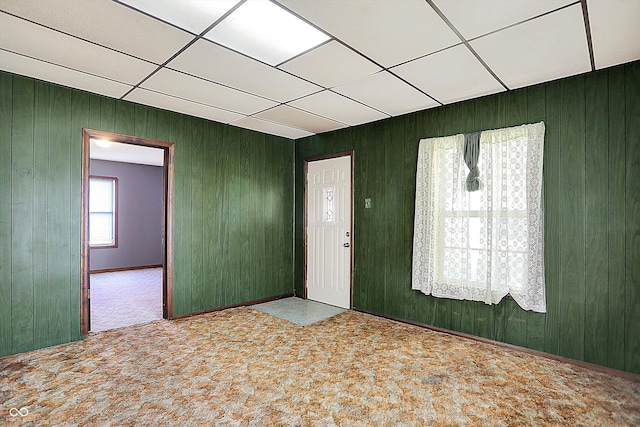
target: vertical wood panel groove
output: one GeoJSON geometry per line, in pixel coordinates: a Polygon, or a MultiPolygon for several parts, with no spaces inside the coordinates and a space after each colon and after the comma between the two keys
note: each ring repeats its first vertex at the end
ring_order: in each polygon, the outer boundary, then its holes
{"type": "Polygon", "coordinates": [[[190,305],[194,311],[200,311],[206,308],[204,299],[203,258],[203,245],[204,241],[203,236],[203,179],[202,166],[204,129],[200,120],[192,120],[190,125],[188,126],[191,131],[190,141],[192,148],[191,154],[190,183],[191,208],[189,214],[190,218],[189,220],[190,228],[189,232],[191,240],[188,251],[191,250],[191,275],[190,279],[192,289],[190,305]]]}
{"type": "Polygon", "coordinates": [[[626,303],[625,310],[626,314],[625,337],[625,369],[634,372],[640,371],[640,340],[638,332],[640,325],[640,184],[640,66],[636,63],[622,67],[626,73],[626,94],[625,99],[627,115],[630,119],[626,123],[626,194],[625,212],[626,226],[625,234],[626,238],[626,279],[625,283],[626,303]]]}
{"type": "Polygon", "coordinates": [[[14,101],[13,92],[13,76],[6,73],[0,73],[0,213],[0,357],[11,354],[13,341],[11,324],[12,306],[12,281],[11,276],[12,254],[12,219],[11,204],[13,187],[11,161],[14,101]]]}
{"type": "Polygon", "coordinates": [[[33,277],[34,283],[43,283],[34,289],[35,328],[34,339],[36,346],[49,345],[51,338],[49,331],[50,306],[49,308],[50,290],[48,280],[48,252],[47,237],[48,229],[47,214],[49,207],[48,201],[49,185],[49,148],[50,138],[49,133],[50,89],[49,85],[42,82],[36,82],[36,97],[35,102],[36,110],[34,139],[35,143],[34,162],[35,166],[34,177],[34,205],[33,238],[34,272],[33,277]]]}
{"type": "MultiPolygon", "coordinates": [[[[71,242],[82,242],[83,219],[82,214],[82,201],[75,196],[83,193],[82,165],[83,161],[83,128],[88,128],[90,117],[90,102],[91,96],[85,92],[73,91],[71,101],[71,125],[69,138],[71,146],[71,192],[70,196],[71,206],[71,242]]],[[[71,248],[71,285],[69,294],[71,309],[69,313],[70,320],[71,340],[81,339],[81,327],[82,305],[81,286],[82,280],[81,273],[82,269],[81,248],[71,248]]]]}
{"type": "Polygon", "coordinates": [[[608,291],[608,265],[609,253],[607,237],[607,231],[609,211],[607,202],[609,178],[608,135],[608,89],[606,71],[588,75],[586,79],[585,104],[586,141],[585,158],[585,170],[588,177],[586,186],[584,228],[586,232],[586,239],[584,248],[585,264],[585,277],[588,282],[584,314],[585,361],[602,365],[607,363],[607,320],[609,315],[607,303],[608,291]]]}
{"type": "Polygon", "coordinates": [[[563,204],[560,217],[562,242],[560,254],[562,285],[560,289],[560,297],[565,308],[561,311],[561,330],[560,351],[561,355],[582,360],[584,353],[585,277],[584,246],[584,196],[585,192],[584,171],[584,135],[585,129],[584,116],[584,77],[580,76],[562,82],[561,88],[563,117],[561,124],[561,161],[563,165],[560,177],[563,204]]]}
{"type": "Polygon", "coordinates": [[[619,166],[625,163],[626,141],[626,104],[619,100],[625,98],[626,91],[624,74],[608,71],[609,108],[608,127],[609,178],[608,185],[608,204],[609,208],[608,231],[609,256],[608,261],[608,282],[609,286],[608,299],[608,317],[607,366],[623,370],[625,363],[625,329],[626,315],[625,310],[621,309],[625,303],[625,291],[626,273],[625,269],[626,257],[625,212],[626,168],[619,166]]]}
{"type": "Polygon", "coordinates": [[[560,106],[560,82],[553,82],[546,87],[545,110],[546,108],[545,125],[544,171],[545,227],[545,270],[547,309],[545,320],[545,332],[544,351],[557,355],[559,351],[559,320],[561,308],[559,298],[559,292],[561,285],[561,271],[560,260],[561,242],[560,238],[561,234],[560,214],[561,200],[559,188],[561,163],[560,152],[561,143],[560,134],[561,113],[560,106]]]}
{"type": "Polygon", "coordinates": [[[10,199],[12,232],[11,247],[12,258],[11,263],[11,281],[12,285],[11,316],[12,351],[17,353],[34,347],[34,333],[33,244],[33,173],[35,97],[35,85],[33,80],[19,77],[14,79],[13,91],[14,111],[11,140],[13,145],[18,145],[20,149],[11,151],[12,194],[10,199]]]}
{"type": "MultiPolygon", "coordinates": [[[[71,123],[71,89],[52,86],[51,91],[49,160],[50,164],[50,180],[51,190],[48,195],[50,208],[48,212],[48,250],[50,255],[48,260],[50,295],[50,301],[52,310],[49,329],[50,337],[54,344],[68,342],[71,337],[69,317],[71,303],[69,297],[71,270],[70,262],[71,254],[70,234],[71,222],[71,169],[70,146],[71,142],[69,139],[71,123]]],[[[76,144],[81,140],[81,134],[77,134],[76,144]]],[[[77,248],[80,242],[74,242],[77,248]]]]}

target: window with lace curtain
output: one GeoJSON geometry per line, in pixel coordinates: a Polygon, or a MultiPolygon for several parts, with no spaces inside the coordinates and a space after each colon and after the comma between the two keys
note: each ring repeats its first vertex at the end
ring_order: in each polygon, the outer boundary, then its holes
{"type": "Polygon", "coordinates": [[[496,304],[508,293],[523,309],[546,312],[544,279],[542,189],[542,164],[545,126],[541,123],[463,135],[425,139],[420,142],[417,166],[413,256],[412,288],[436,297],[482,301],[488,304],[496,304]]]}

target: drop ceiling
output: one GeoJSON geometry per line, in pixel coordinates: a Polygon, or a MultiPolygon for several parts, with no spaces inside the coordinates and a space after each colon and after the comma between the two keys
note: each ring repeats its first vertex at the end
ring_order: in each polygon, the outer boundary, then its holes
{"type": "Polygon", "coordinates": [[[289,0],[267,0],[299,17],[328,36],[328,40],[317,47],[272,66],[211,41],[217,29],[245,0],[0,0],[0,66],[2,70],[113,97],[293,139],[321,133],[617,65],[640,59],[640,0],[289,0]]]}

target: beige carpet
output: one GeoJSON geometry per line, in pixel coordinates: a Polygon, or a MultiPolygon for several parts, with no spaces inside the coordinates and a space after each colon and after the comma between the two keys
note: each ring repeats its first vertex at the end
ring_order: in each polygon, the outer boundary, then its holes
{"type": "Polygon", "coordinates": [[[90,305],[91,309],[90,330],[96,332],[150,322],[154,320],[162,319],[162,268],[151,268],[147,269],[130,270],[114,272],[91,274],[91,296],[90,305]]]}
{"type": "Polygon", "coordinates": [[[82,341],[0,359],[0,425],[93,425],[336,426],[437,426],[441,425],[640,426],[640,383],[478,342],[442,334],[356,312],[348,311],[304,327],[250,308],[237,308],[176,321],[161,321],[97,333],[82,341]]]}

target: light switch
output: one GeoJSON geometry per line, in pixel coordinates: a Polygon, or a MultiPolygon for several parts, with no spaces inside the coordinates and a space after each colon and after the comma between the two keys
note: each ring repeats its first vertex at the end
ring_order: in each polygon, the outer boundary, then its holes
{"type": "Polygon", "coordinates": [[[372,207],[371,205],[372,199],[370,198],[365,198],[365,207],[366,209],[370,209],[372,207]]]}

